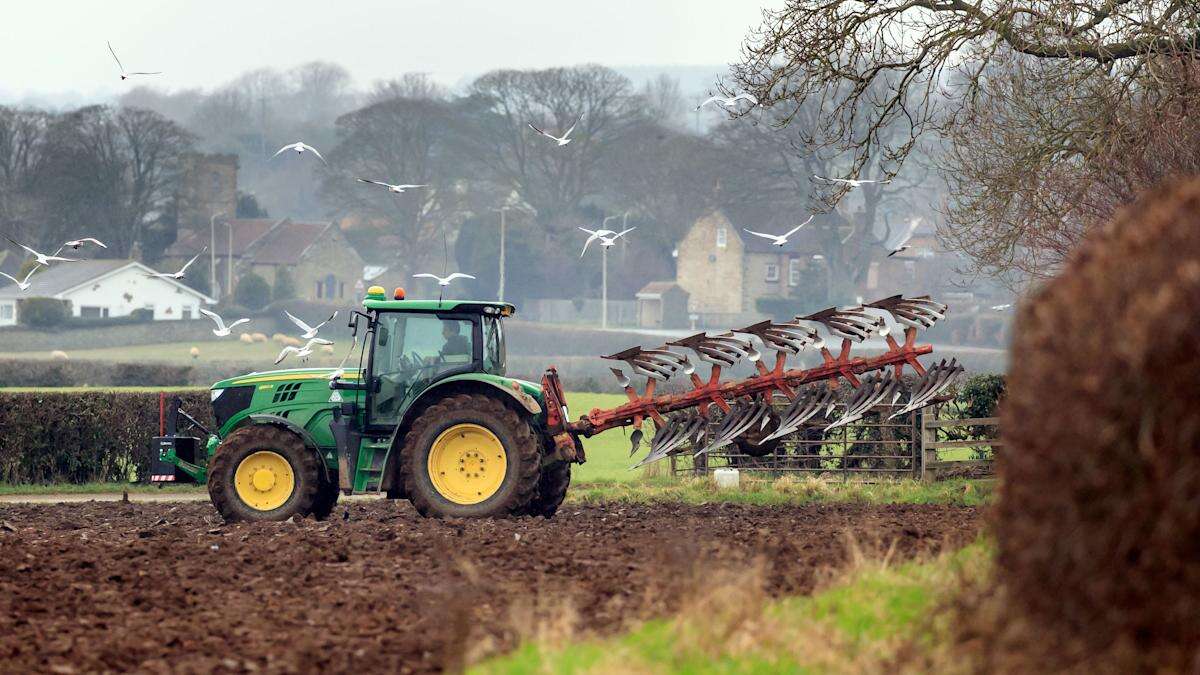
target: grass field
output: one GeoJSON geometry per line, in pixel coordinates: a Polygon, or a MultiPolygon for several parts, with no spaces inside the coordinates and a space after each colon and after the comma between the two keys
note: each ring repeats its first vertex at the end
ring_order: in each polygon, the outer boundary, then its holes
{"type": "Polygon", "coordinates": [[[965,548],[922,562],[888,565],[886,554],[875,557],[856,551],[851,567],[814,595],[770,601],[755,593],[756,584],[742,575],[703,589],[674,617],[646,622],[619,636],[597,640],[578,640],[573,626],[535,626],[523,646],[511,653],[483,663],[467,672],[488,674],[629,672],[636,673],[680,672],[689,674],[756,673],[892,672],[905,669],[892,662],[904,646],[939,663],[939,641],[945,641],[946,624],[936,620],[935,612],[968,580],[985,580],[991,568],[993,544],[982,539],[965,548]]]}
{"type": "MultiPolygon", "coordinates": [[[[200,362],[227,361],[246,362],[262,362],[262,369],[270,369],[282,346],[272,341],[246,344],[234,339],[228,339],[113,347],[90,349],[71,350],[67,353],[71,359],[86,360],[132,362],[159,362],[184,365],[200,362]],[[199,350],[199,356],[195,359],[189,354],[193,346],[199,350]]],[[[345,354],[344,348],[336,345],[333,355],[317,351],[308,363],[314,366],[336,365],[345,354]]],[[[51,350],[30,352],[0,352],[0,359],[51,359],[51,350]]],[[[297,367],[298,361],[288,361],[280,367],[297,367]]]]}

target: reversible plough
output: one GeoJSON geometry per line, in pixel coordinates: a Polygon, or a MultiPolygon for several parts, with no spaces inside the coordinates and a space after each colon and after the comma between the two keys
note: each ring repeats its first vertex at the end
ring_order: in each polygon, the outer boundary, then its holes
{"type": "MultiPolygon", "coordinates": [[[[953,358],[925,368],[918,358],[932,352],[932,345],[916,345],[917,333],[944,318],[948,307],[925,296],[908,299],[898,295],[853,308],[830,308],[783,323],[764,321],[719,335],[697,334],[651,349],[634,347],[602,358],[623,363],[632,374],[647,378],[640,395],[623,368],[610,368],[629,399],[627,403],[609,410],[594,409],[573,423],[565,419],[560,405],[551,406],[552,425],[571,436],[590,436],[615,427],[633,427],[631,455],[641,446],[643,421],[653,420],[655,428],[648,454],[637,466],[691,450],[697,457],[728,445],[743,435],[753,433],[764,442],[791,435],[807,424],[832,429],[858,421],[875,406],[886,405],[896,408],[890,417],[897,417],[931,404],[964,370],[953,358]],[[787,369],[787,359],[810,347],[820,350],[824,363],[809,369],[787,369]],[[885,338],[888,350],[872,357],[851,357],[852,346],[874,335],[885,338]],[[741,381],[721,382],[722,373],[744,361],[752,362],[757,373],[741,381]],[[679,374],[690,379],[691,388],[679,393],[659,394],[656,387],[679,374]],[[708,378],[703,378],[688,355],[670,348],[685,349],[710,366],[708,378]],[[907,402],[899,403],[905,392],[903,377],[906,364],[918,375],[908,391],[907,402]],[[828,348],[817,327],[842,343],[836,355],[828,348]],[[755,341],[774,353],[774,367],[767,365],[755,341]],[[897,341],[887,317],[903,328],[903,342],[897,341]],[[840,407],[841,415],[822,424],[814,420],[827,420],[840,407]],[[850,389],[839,394],[843,379],[850,389]]],[[[560,403],[562,390],[552,369],[542,387],[560,403]]]]}

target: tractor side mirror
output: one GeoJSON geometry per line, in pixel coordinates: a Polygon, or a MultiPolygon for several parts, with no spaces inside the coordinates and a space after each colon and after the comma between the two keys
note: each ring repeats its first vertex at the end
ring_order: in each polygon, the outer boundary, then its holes
{"type": "Polygon", "coordinates": [[[387,346],[389,338],[390,337],[388,328],[380,322],[380,324],[377,329],[377,344],[379,347],[383,347],[387,346]]]}

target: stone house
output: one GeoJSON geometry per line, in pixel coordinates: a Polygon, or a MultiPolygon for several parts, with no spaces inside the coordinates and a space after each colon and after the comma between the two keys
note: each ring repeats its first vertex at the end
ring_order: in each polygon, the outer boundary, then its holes
{"type": "MultiPolygon", "coordinates": [[[[182,264],[209,245],[212,249],[195,264],[211,266],[215,260],[217,286],[226,286],[231,264],[235,291],[238,278],[252,271],[274,286],[280,270],[287,269],[293,281],[297,298],[315,301],[334,302],[357,296],[361,285],[364,266],[363,260],[334,222],[304,222],[285,219],[236,219],[218,223],[215,232],[201,231],[187,231],[166,251],[169,262],[182,264]]],[[[228,295],[223,289],[220,295],[228,295]]]]}
{"type": "Polygon", "coordinates": [[[681,329],[689,327],[688,307],[689,297],[688,293],[676,283],[671,281],[655,281],[647,284],[635,294],[636,304],[636,321],[638,327],[656,329],[681,329]]]}
{"type": "MultiPolygon", "coordinates": [[[[688,311],[699,316],[699,326],[728,327],[755,320],[764,314],[757,305],[758,298],[798,298],[806,292],[802,284],[815,273],[824,273],[823,263],[816,256],[820,250],[804,229],[793,236],[784,247],[775,247],[768,240],[745,233],[742,226],[735,226],[721,211],[713,211],[698,219],[685,234],[676,249],[676,283],[689,294],[688,311]]],[[[748,225],[749,229],[774,232],[778,227],[748,225]]]]}

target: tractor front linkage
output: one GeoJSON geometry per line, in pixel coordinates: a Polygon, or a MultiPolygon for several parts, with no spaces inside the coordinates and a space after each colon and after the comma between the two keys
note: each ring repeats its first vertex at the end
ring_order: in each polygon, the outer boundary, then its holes
{"type": "Polygon", "coordinates": [[[827,430],[858,421],[875,405],[896,405],[904,394],[902,377],[907,364],[918,376],[909,389],[907,402],[891,415],[897,417],[930,404],[965,370],[953,359],[924,368],[918,358],[932,352],[932,345],[916,345],[917,333],[944,317],[948,307],[925,296],[908,299],[898,295],[847,309],[830,308],[783,323],[765,321],[714,336],[702,332],[652,349],[632,348],[601,358],[624,363],[633,374],[647,377],[643,393],[639,394],[623,369],[610,368],[630,401],[611,410],[594,409],[573,422],[566,418],[565,401],[555,368],[550,368],[541,381],[547,406],[547,422],[559,450],[574,449],[576,436],[588,437],[612,428],[633,426],[631,455],[639,450],[644,420],[652,419],[656,428],[648,454],[637,466],[678,454],[689,446],[699,455],[723,447],[746,433],[765,433],[764,441],[788,436],[819,415],[842,407],[842,416],[825,425],[827,430]],[[824,363],[810,369],[787,369],[786,360],[811,346],[820,350],[824,363]],[[852,346],[876,334],[886,340],[887,350],[871,357],[851,357],[852,346]],[[721,383],[722,372],[747,359],[755,365],[756,374],[743,380],[721,383]],[[690,377],[691,389],[680,393],[656,394],[657,385],[679,374],[690,377]],[[685,348],[711,366],[708,379],[702,378],[687,355],[669,347],[685,348]],[[837,356],[830,351],[814,324],[842,342],[837,356]],[[775,352],[774,367],[768,366],[754,341],[775,352]],[[904,342],[897,341],[885,316],[903,328],[904,342]],[[850,385],[848,393],[838,396],[839,379],[850,385]],[[775,397],[786,399],[782,409],[776,410],[775,397]]]}

